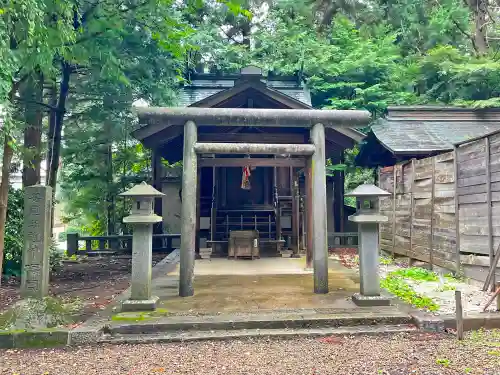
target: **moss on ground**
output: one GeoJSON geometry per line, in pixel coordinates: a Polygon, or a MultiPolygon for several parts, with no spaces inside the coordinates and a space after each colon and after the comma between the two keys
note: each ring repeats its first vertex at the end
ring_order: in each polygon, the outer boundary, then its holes
{"type": "Polygon", "coordinates": [[[152,320],[156,318],[163,317],[170,315],[170,313],[167,309],[161,308],[157,308],[156,310],[152,311],[125,312],[119,313],[112,315],[111,320],[114,321],[137,322],[143,321],[152,320]]]}
{"type": "Polygon", "coordinates": [[[0,331],[10,331],[36,329],[48,329],[60,326],[64,326],[75,322],[81,310],[82,306],[81,302],[76,299],[70,300],[51,297],[46,297],[42,300],[32,299],[21,300],[8,310],[0,314],[0,331]]]}

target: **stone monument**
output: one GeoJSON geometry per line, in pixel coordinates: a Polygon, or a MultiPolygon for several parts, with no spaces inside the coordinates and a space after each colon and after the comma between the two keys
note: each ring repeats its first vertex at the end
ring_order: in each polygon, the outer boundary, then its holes
{"type": "Polygon", "coordinates": [[[132,225],[132,263],[131,294],[129,299],[122,302],[122,311],[143,311],[155,309],[158,298],[151,295],[152,263],[152,230],[153,224],[163,221],[161,217],[153,213],[153,207],[154,198],[165,195],[143,181],[142,183],[119,195],[132,198],[132,206],[131,215],[124,218],[123,222],[132,225]]]}
{"type": "Polygon", "coordinates": [[[364,184],[359,186],[346,196],[351,196],[356,198],[356,204],[357,210],[355,214],[349,216],[349,220],[358,224],[359,248],[360,286],[360,293],[353,295],[353,302],[360,306],[383,306],[390,305],[391,301],[390,298],[381,295],[380,290],[379,267],[379,223],[388,221],[387,217],[379,213],[378,197],[382,196],[386,196],[391,194],[371,184],[364,184]]]}
{"type": "Polygon", "coordinates": [[[50,265],[49,264],[49,250],[51,235],[51,220],[52,198],[52,191],[51,187],[37,185],[25,188],[24,207],[24,245],[22,257],[21,294],[22,298],[32,298],[41,299],[48,295],[50,265]]]}

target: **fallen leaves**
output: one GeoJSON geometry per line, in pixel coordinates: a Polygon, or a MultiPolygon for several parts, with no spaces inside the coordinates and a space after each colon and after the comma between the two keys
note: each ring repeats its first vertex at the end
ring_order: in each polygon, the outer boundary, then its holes
{"type": "Polygon", "coordinates": [[[340,337],[336,336],[331,336],[327,337],[319,338],[318,341],[322,343],[329,344],[342,344],[343,340],[340,337]]]}

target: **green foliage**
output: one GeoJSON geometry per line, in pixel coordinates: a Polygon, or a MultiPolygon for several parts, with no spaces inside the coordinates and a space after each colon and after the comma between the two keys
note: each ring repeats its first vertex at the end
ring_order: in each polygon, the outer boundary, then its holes
{"type": "Polygon", "coordinates": [[[438,277],[436,273],[419,267],[413,267],[409,268],[402,268],[391,273],[395,276],[410,279],[417,281],[437,281],[438,277]]]}
{"type": "MultiPolygon", "coordinates": [[[[23,223],[24,197],[23,190],[10,188],[9,195],[5,235],[5,251],[3,263],[3,276],[7,278],[13,276],[20,277],[22,264],[22,253],[24,245],[23,230],[23,223]]],[[[63,258],[63,254],[56,246],[52,239],[49,246],[49,263],[52,271],[60,267],[63,258]]]]}
{"type": "Polygon", "coordinates": [[[436,364],[440,365],[444,367],[449,367],[449,366],[451,363],[449,359],[443,358],[440,358],[436,359],[436,364]]]}
{"type": "Polygon", "coordinates": [[[445,284],[440,287],[439,287],[435,290],[439,292],[450,291],[454,291],[456,290],[456,286],[448,284],[445,284]]]}
{"type": "Polygon", "coordinates": [[[5,244],[3,266],[3,272],[5,277],[14,276],[20,276],[22,259],[23,241],[23,218],[24,196],[23,191],[10,188],[9,192],[7,216],[5,232],[5,244]]]}
{"type": "Polygon", "coordinates": [[[388,291],[398,297],[405,302],[406,302],[417,308],[422,308],[431,311],[435,311],[439,309],[439,305],[436,304],[431,298],[424,296],[420,295],[413,290],[413,288],[404,281],[403,277],[397,274],[397,271],[390,273],[386,278],[381,279],[381,286],[388,291]]]}
{"type": "Polygon", "coordinates": [[[394,264],[394,258],[385,256],[381,256],[380,259],[380,264],[385,265],[390,265],[394,264]]]}

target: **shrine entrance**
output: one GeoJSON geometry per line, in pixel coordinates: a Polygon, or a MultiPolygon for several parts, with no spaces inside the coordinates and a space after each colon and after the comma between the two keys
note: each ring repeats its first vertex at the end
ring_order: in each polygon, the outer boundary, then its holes
{"type": "Polygon", "coordinates": [[[334,176],[335,190],[327,190],[326,158],[341,164],[343,151],[362,139],[359,132],[350,127],[367,125],[371,117],[367,111],[313,110],[310,106],[263,83],[261,72],[249,67],[231,87],[182,108],[137,108],[140,126],[132,135],[153,150],[154,185],[167,195],[155,207],[164,219],[164,228],[181,234],[179,295],[185,296],[193,295],[193,271],[201,237],[207,238],[206,243],[223,256],[229,255],[229,245],[236,235],[246,237],[254,243],[269,245],[276,253],[287,237],[294,256],[298,255],[300,248],[305,248],[307,266],[314,268],[314,293],[328,293],[328,273],[327,226],[341,227],[343,216],[343,175],[334,176]],[[162,168],[162,158],[171,162],[182,161],[182,172],[177,179],[165,175],[166,171],[162,168]],[[182,190],[182,199],[178,199],[178,190],[182,190]]]}

